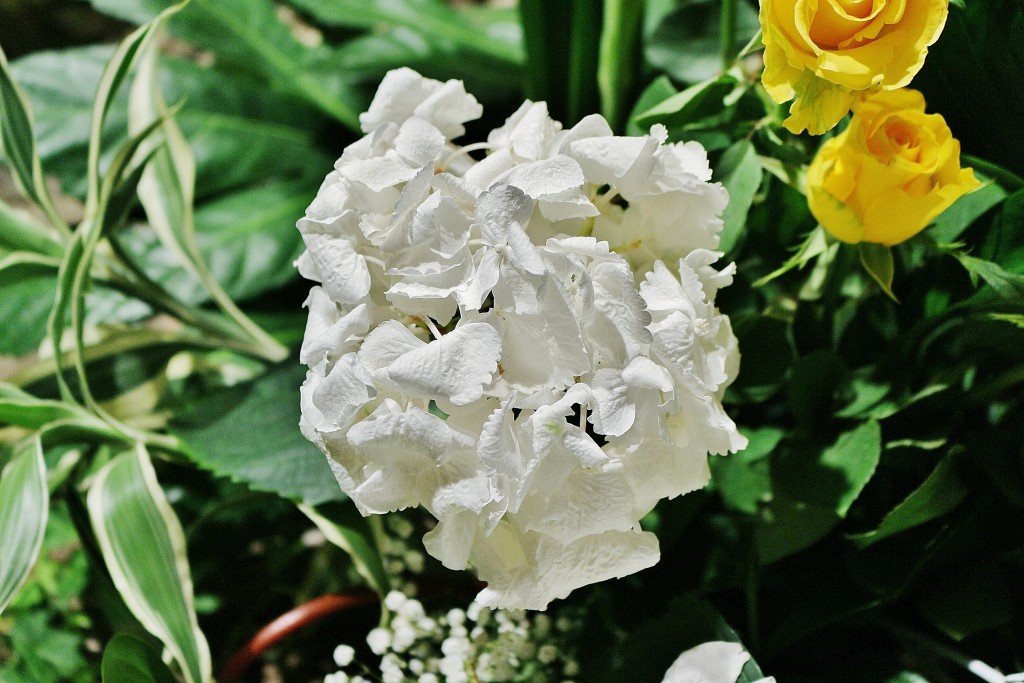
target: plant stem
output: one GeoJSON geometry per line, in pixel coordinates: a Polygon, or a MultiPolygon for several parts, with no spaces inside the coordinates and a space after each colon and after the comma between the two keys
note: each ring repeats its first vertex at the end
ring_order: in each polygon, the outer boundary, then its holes
{"type": "Polygon", "coordinates": [[[737,0],[721,0],[720,29],[720,55],[723,72],[731,68],[736,58],[735,45],[737,0]]]}

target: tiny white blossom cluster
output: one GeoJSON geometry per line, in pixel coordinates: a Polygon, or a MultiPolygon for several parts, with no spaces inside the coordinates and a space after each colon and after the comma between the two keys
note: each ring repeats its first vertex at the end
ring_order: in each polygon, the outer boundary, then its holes
{"type": "Polygon", "coordinates": [[[720,403],[724,390],[737,373],[739,354],[728,318],[715,308],[716,291],[731,282],[734,266],[712,269],[727,192],[712,182],[705,150],[697,143],[665,144],[665,128],[655,126],[647,137],[615,137],[604,118],[593,114],[568,130],[549,117],[544,103],[527,102],[483,143],[460,148],[451,143],[483,109],[457,80],[441,83],[402,68],[388,73],[361,123],[366,136],[346,148],[298,226],[307,248],[296,264],[304,276],[317,282],[306,302],[309,313],[300,359],[310,368],[301,395],[303,433],[326,453],[340,485],[365,516],[422,505],[438,520],[423,541],[428,552],[452,570],[472,564],[487,587],[477,598],[485,606],[542,609],[580,586],[637,572],[658,561],[657,537],[640,529],[639,521],[658,501],[703,487],[710,478],[706,455],[733,452],[746,444],[720,403]]]}
{"type": "Polygon", "coordinates": [[[393,590],[385,598],[385,605],[392,616],[388,624],[371,630],[366,639],[369,649],[380,658],[379,673],[362,663],[354,662],[355,650],[347,644],[339,645],[334,652],[335,663],[342,669],[325,677],[324,683],[368,683],[372,680],[393,683],[412,681],[419,683],[471,683],[500,683],[527,679],[536,683],[569,683],[580,671],[569,644],[577,634],[580,623],[577,615],[565,615],[555,620],[544,614],[528,613],[522,610],[490,612],[474,601],[465,610],[456,608],[431,616],[419,601],[393,590]],[[362,669],[362,675],[348,672],[362,669]]]}

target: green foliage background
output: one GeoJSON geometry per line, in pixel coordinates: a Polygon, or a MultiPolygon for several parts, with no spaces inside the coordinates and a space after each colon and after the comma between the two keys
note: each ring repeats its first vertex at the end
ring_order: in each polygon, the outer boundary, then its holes
{"type": "MultiPolygon", "coordinates": [[[[2,155],[30,201],[0,203],[0,355],[16,359],[0,385],[0,506],[21,521],[0,530],[0,682],[171,680],[159,647],[178,653],[171,667],[192,681],[209,677],[270,618],[319,594],[388,584],[380,556],[387,532],[346,506],[324,459],[297,431],[300,369],[292,354],[303,334],[305,285],[290,265],[303,247],[294,224],[343,147],[356,138],[357,119],[387,69],[408,65],[433,78],[461,78],[486,108],[467,136],[498,126],[524,98],[543,99],[566,126],[596,110],[630,135],[664,123],[672,140],[698,140],[708,149],[716,177],[730,192],[721,248],[738,266],[736,282],[718,296],[739,337],[744,366],[725,403],[751,445],[738,455],[713,459],[710,488],[660,505],[644,522],[659,535],[664,559],[653,570],[573,594],[589,615],[580,653],[583,681],[658,681],[679,651],[708,639],[741,640],[754,656],[741,681],[772,674],[780,681],[920,683],[975,680],[965,663],[976,657],[1007,672],[1024,670],[1024,138],[1024,6],[1018,0],[968,0],[952,4],[947,26],[915,82],[933,111],[944,115],[985,186],[948,209],[929,229],[893,250],[892,301],[861,263],[877,270],[880,256],[824,240],[806,206],[801,175],[821,140],[790,135],[758,81],[757,11],[752,2],[697,0],[520,1],[518,9],[417,0],[194,0],[167,19],[158,67],[146,73],[148,27],[120,43],[31,52],[12,61],[0,84],[2,155]],[[158,87],[152,129],[129,128],[129,93],[158,87]],[[311,511],[344,542],[306,545],[311,511]],[[147,164],[162,170],[157,191],[138,204],[134,190],[147,164]],[[160,212],[175,218],[191,212],[194,231],[159,232],[160,212]],[[195,163],[194,212],[181,160],[190,151],[195,163]],[[36,353],[67,329],[72,333],[64,354],[36,353]],[[188,144],[175,149],[172,119],[188,144]],[[148,518],[154,534],[133,534],[148,518]],[[796,266],[762,284],[785,263],[796,266]]],[[[377,618],[371,609],[308,630],[269,655],[299,681],[326,673],[334,643],[357,640],[377,618]]],[[[92,0],[89,15],[118,40],[172,5],[164,0],[92,0]]],[[[468,600],[469,579],[427,567],[437,604],[468,600]]]]}

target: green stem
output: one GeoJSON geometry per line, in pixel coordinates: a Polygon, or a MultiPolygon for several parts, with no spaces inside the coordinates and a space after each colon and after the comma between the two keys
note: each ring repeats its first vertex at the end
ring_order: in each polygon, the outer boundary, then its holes
{"type": "Polygon", "coordinates": [[[721,0],[720,29],[720,55],[723,72],[731,68],[736,58],[735,46],[736,38],[736,24],[737,0],[721,0]]]}

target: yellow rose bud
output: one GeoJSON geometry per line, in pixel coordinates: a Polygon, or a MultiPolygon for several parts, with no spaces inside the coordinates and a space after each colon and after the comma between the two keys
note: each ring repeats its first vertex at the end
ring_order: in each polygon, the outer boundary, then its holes
{"type": "Polygon", "coordinates": [[[921,92],[905,89],[894,91],[881,91],[862,97],[854,103],[852,121],[844,132],[824,143],[808,169],[807,181],[810,210],[823,227],[838,239],[847,243],[868,242],[889,245],[899,244],[922,230],[957,199],[980,185],[970,168],[960,168],[960,146],[941,115],[925,113],[925,102],[921,92]]]}
{"type": "Polygon", "coordinates": [[[929,46],[937,40],[948,15],[948,0],[760,0],[760,18],[765,46],[763,84],[775,102],[781,103],[797,97],[784,124],[791,132],[798,133],[805,129],[816,135],[826,132],[844,117],[860,91],[876,88],[892,90],[906,86],[922,66],[929,46]]]}

